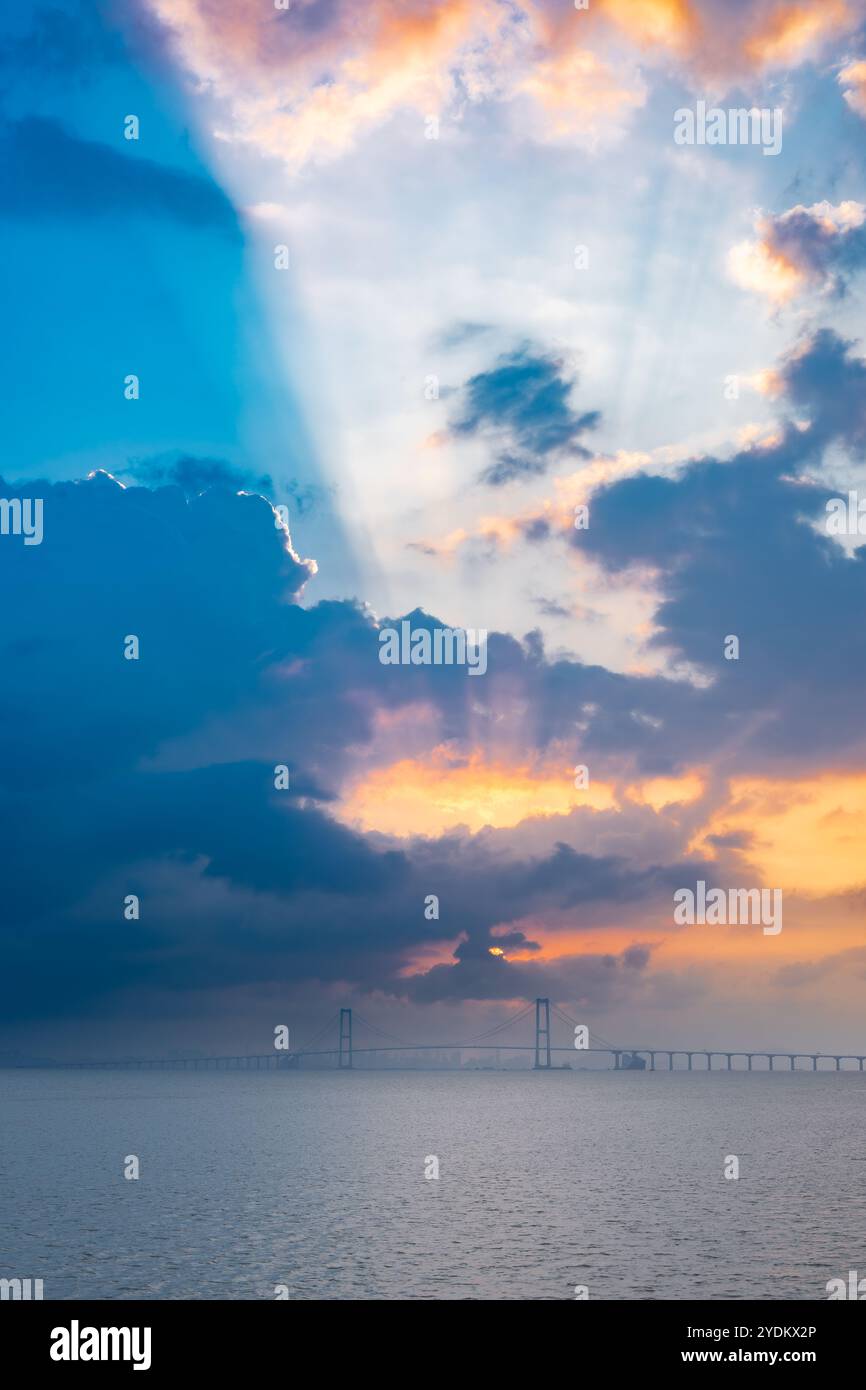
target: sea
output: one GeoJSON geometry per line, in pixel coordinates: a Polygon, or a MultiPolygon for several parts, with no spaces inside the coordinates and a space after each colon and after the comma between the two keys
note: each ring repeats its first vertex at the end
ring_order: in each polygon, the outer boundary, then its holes
{"type": "Polygon", "coordinates": [[[43,1279],[44,1299],[539,1300],[826,1300],[828,1280],[866,1271],[866,1074],[793,1072],[411,1071],[154,1072],[12,1069],[0,1071],[0,1278],[43,1279]]]}

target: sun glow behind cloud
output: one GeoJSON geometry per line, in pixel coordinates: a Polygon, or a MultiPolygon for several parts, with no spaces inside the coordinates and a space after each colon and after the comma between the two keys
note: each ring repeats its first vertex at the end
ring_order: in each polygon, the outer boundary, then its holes
{"type": "Polygon", "coordinates": [[[433,749],[428,758],[404,758],[356,777],[344,791],[339,818],[365,829],[402,837],[442,834],[459,825],[475,832],[486,827],[509,828],[531,817],[566,816],[577,810],[598,813],[621,810],[627,803],[660,813],[669,808],[688,805],[702,797],[706,785],[698,770],[679,776],[628,782],[619,787],[612,781],[590,779],[590,786],[576,788],[574,770],[564,762],[517,763],[475,752],[458,760],[452,750],[433,749]]]}
{"type": "Polygon", "coordinates": [[[462,824],[474,832],[489,826],[499,828],[515,826],[529,817],[563,815],[580,808],[596,811],[614,810],[617,804],[611,786],[597,782],[582,790],[574,788],[574,777],[567,766],[517,765],[487,761],[477,752],[462,763],[454,763],[435,751],[429,760],[405,759],[369,773],[349,788],[342,801],[341,818],[366,830],[374,830],[398,836],[437,835],[462,824]]]}

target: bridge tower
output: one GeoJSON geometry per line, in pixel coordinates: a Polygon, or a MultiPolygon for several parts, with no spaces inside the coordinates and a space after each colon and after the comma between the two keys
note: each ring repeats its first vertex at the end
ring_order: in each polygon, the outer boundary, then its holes
{"type": "Polygon", "coordinates": [[[551,1064],[550,1022],[549,1005],[549,998],[536,998],[535,1044],[535,1058],[534,1069],[549,1069],[551,1064]],[[542,1047],[544,1054],[544,1060],[542,1060],[542,1047]]]}
{"type": "Polygon", "coordinates": [[[339,1058],[338,1064],[339,1068],[352,1068],[353,1064],[352,1043],[352,1008],[341,1008],[340,1013],[339,1058]]]}

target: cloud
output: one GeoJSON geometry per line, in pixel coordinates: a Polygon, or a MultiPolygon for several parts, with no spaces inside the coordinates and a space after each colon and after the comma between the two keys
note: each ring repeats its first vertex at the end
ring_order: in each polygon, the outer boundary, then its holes
{"type": "Polygon", "coordinates": [[[778,452],[769,456],[783,459],[789,451],[793,462],[800,450],[820,450],[837,441],[855,456],[866,447],[866,360],[857,353],[857,344],[841,337],[831,329],[821,329],[801,342],[784,357],[779,367],[779,379],[782,390],[798,411],[807,411],[809,415],[809,434],[797,436],[790,433],[778,452]]]}
{"type": "Polygon", "coordinates": [[[849,4],[842,0],[802,0],[798,3],[786,4],[773,2],[746,7],[755,11],[743,43],[743,50],[747,58],[758,67],[793,67],[816,56],[829,39],[855,26],[862,9],[857,3],[849,4]]]}
{"type": "Polygon", "coordinates": [[[161,458],[136,461],[123,471],[124,477],[128,474],[147,486],[168,485],[179,487],[187,496],[194,496],[212,487],[226,488],[235,491],[249,491],[266,495],[273,494],[273,481],[268,474],[257,475],[250,470],[221,459],[182,456],[173,458],[161,458]]]}
{"type": "Polygon", "coordinates": [[[866,978],[866,950],[860,946],[828,955],[814,961],[793,963],[780,969],[775,978],[775,983],[785,988],[801,988],[831,974],[844,975],[849,978],[860,979],[866,978]]]}
{"type": "Polygon", "coordinates": [[[536,63],[517,85],[517,92],[529,96],[536,103],[540,118],[533,127],[541,140],[555,141],[580,139],[593,145],[618,137],[631,114],[646,103],[647,87],[638,75],[619,71],[588,49],[568,48],[536,63]]]}
{"type": "MultiPolygon", "coordinates": [[[[335,816],[336,796],[381,722],[393,759],[403,726],[418,738],[418,702],[433,709],[437,735],[468,744],[474,726],[489,724],[461,670],[382,668],[373,617],[353,603],[323,603],[305,610],[295,602],[311,573],[263,498],[217,487],[188,496],[180,487],[123,487],[103,472],[78,483],[0,484],[3,495],[42,499],[45,537],[37,547],[6,535],[0,548],[0,582],[19,599],[0,613],[0,654],[6,673],[0,745],[0,799],[8,855],[17,868],[5,894],[2,1004],[6,1018],[140,1017],[164,1010],[193,1014],[217,993],[265,999],[276,985],[334,984],[402,999],[496,999],[544,984],[556,998],[575,986],[600,1003],[609,997],[607,963],[545,960],[534,973],[517,960],[512,974],[487,974],[488,948],[533,951],[520,920],[565,912],[574,932],[602,911],[666,895],[674,871],[631,865],[617,853],[585,853],[562,841],[527,850],[463,832],[420,840],[361,833],[335,816]],[[416,962],[431,943],[462,942],[447,975],[416,962]],[[447,904],[441,924],[427,922],[421,908],[432,890],[447,904]],[[141,898],[142,923],[126,924],[121,909],[130,892],[141,898]],[[288,791],[273,785],[277,764],[291,768],[288,791]],[[130,634],[140,639],[138,660],[124,659],[130,634]]],[[[493,633],[490,648],[500,674],[484,695],[511,722],[509,687],[526,686],[552,727],[571,723],[581,685],[601,698],[607,675],[547,665],[540,649],[493,633]]],[[[538,814],[520,774],[508,793],[518,799],[517,814],[538,814]]],[[[442,774],[445,796],[463,787],[456,765],[442,774]]],[[[618,701],[607,684],[606,718],[618,701]]],[[[613,972],[641,964],[629,956],[613,972]]]]}
{"type": "MultiPolygon", "coordinates": [[[[373,616],[355,603],[297,603],[314,567],[299,557],[265,499],[220,486],[198,492],[214,461],[188,461],[188,487],[123,487],[104,473],[78,483],[0,484],[3,494],[44,499],[44,542],[32,548],[7,535],[0,547],[0,582],[17,599],[0,613],[0,655],[6,673],[0,743],[0,803],[14,876],[6,886],[3,1003],[9,1017],[141,1015],[169,1008],[191,1014],[218,994],[227,1008],[234,990],[261,1002],[275,987],[345,988],[413,1002],[581,997],[598,1009],[650,998],[655,975],[643,952],[629,954],[652,920],[667,924],[672,888],[766,852],[786,872],[787,824],[809,845],[820,831],[835,848],[823,889],[853,882],[851,837],[862,798],[860,782],[785,801],[785,824],[773,822],[785,773],[866,754],[861,715],[866,656],[856,637],[866,602],[865,553],[850,558],[813,526],[828,490],[806,479],[829,447],[859,449],[864,438],[866,365],[852,345],[826,330],[803,341],[777,365],[783,398],[796,420],[780,424],[777,442],[725,460],[693,460],[672,477],[615,477],[594,495],[590,526],[578,540],[609,573],[639,563],[655,569],[661,596],[654,638],[710,673],[704,688],[656,677],[630,677],[546,654],[538,636],[488,635],[488,672],[479,691],[458,668],[383,668],[373,616]],[[432,804],[425,838],[356,828],[378,823],[370,808],[398,788],[432,804]],[[576,806],[570,771],[578,760],[590,766],[596,795],[615,782],[617,798],[576,806]],[[752,813],[724,794],[723,785],[739,772],[757,785],[752,813]],[[501,829],[451,830],[463,799],[501,829]],[[148,931],[126,929],[121,908],[126,893],[140,894],[148,931]],[[579,949],[587,934],[618,928],[611,951],[579,949]],[[428,923],[422,908],[428,893],[441,894],[441,918],[428,923]],[[728,632],[741,636],[740,662],[721,659],[728,632]],[[290,767],[289,791],[274,789],[275,765],[290,767]],[[140,660],[123,659],[127,635],[140,637],[140,660]]],[[[537,369],[527,393],[484,380],[469,398],[477,431],[503,428],[537,450],[571,448],[575,420],[558,374],[537,369]]],[[[436,621],[417,611],[412,626],[436,621]]]]}
{"type": "Polygon", "coordinates": [[[3,212],[6,217],[43,218],[112,216],[117,217],[155,216],[169,218],[194,228],[212,228],[233,238],[238,236],[236,217],[226,196],[209,179],[161,165],[142,156],[74,136],[57,121],[30,117],[0,127],[0,178],[4,183],[3,212]]]}
{"type": "Polygon", "coordinates": [[[288,641],[289,608],[316,568],[295,553],[285,527],[276,528],[273,510],[261,497],[212,490],[188,500],[179,489],[126,488],[101,471],[79,483],[2,483],[2,496],[42,498],[45,534],[41,545],[25,548],[5,537],[0,552],[0,577],[20,597],[1,617],[0,636],[8,667],[7,708],[22,722],[8,721],[0,740],[13,781],[29,759],[35,776],[51,764],[53,747],[65,746],[64,775],[75,780],[91,776],[94,756],[110,767],[137,760],[215,711],[232,707],[243,689],[244,668],[266,659],[288,641]],[[139,637],[142,657],[138,663],[123,659],[124,638],[130,633],[139,637]],[[232,663],[218,659],[226,649],[235,652],[232,663]]]}
{"type": "MultiPolygon", "coordinates": [[[[824,329],[798,346],[781,362],[778,374],[794,419],[781,426],[775,443],[746,450],[727,461],[698,459],[674,478],[643,476],[624,480],[594,494],[590,527],[572,540],[614,573],[640,563],[654,568],[661,597],[650,645],[671,649],[712,676],[713,685],[698,698],[706,714],[714,705],[719,711],[718,737],[759,762],[771,752],[807,750],[810,760],[831,748],[864,745],[853,698],[857,682],[866,677],[866,653],[850,634],[866,601],[866,551],[859,549],[851,559],[811,520],[825,518],[825,502],[835,492],[819,479],[824,452],[832,445],[858,455],[866,441],[866,365],[851,343],[824,329]],[[728,633],[740,636],[740,661],[723,659],[723,642],[728,633]],[[827,679],[827,672],[839,670],[839,652],[845,652],[844,679],[827,679]]],[[[680,748],[694,748],[694,762],[702,759],[685,726],[679,727],[680,748]]]]}
{"type": "Polygon", "coordinates": [[[337,158],[398,112],[414,112],[420,123],[433,114],[459,120],[468,107],[485,102],[526,102],[512,128],[536,140],[578,139],[591,145],[621,133],[631,113],[645,102],[649,67],[666,73],[673,66],[688,83],[704,85],[709,78],[732,85],[760,71],[792,68],[819,56],[828,44],[855,29],[864,9],[860,0],[804,0],[792,6],[769,0],[734,6],[725,0],[597,0],[583,12],[559,1],[409,0],[397,8],[383,0],[372,0],[360,10],[348,0],[300,0],[286,10],[233,4],[230,0],[148,0],[150,11],[168,35],[179,62],[218,109],[211,128],[219,139],[245,144],[297,171],[308,162],[337,158]]]}
{"type": "Polygon", "coordinates": [[[600,0],[598,11],[644,52],[665,54],[679,63],[682,70],[696,79],[713,77],[731,83],[752,74],[777,69],[789,70],[817,58],[829,43],[856,28],[863,14],[862,0],[794,0],[794,4],[775,0],[753,0],[735,5],[729,0],[600,0]]]}
{"type": "Polygon", "coordinates": [[[755,224],[758,240],[739,243],[729,254],[728,268],[733,279],[744,288],[763,294],[776,304],[786,303],[809,287],[824,293],[843,293],[849,276],[866,265],[866,206],[850,199],[835,206],[826,201],[807,207],[799,205],[779,215],[759,215],[755,224]]]}
{"type": "Polygon", "coordinates": [[[554,461],[569,456],[588,458],[589,452],[580,440],[599,423],[599,411],[576,413],[570,402],[577,379],[567,374],[562,361],[525,345],[515,352],[501,356],[493,368],[472,377],[465,385],[460,409],[449,427],[453,437],[482,437],[496,457],[483,472],[480,480],[493,486],[545,473],[554,461]]]}
{"type": "Polygon", "coordinates": [[[436,346],[446,350],[458,348],[492,331],[492,324],[467,321],[456,321],[440,333],[436,341],[436,346]]]}
{"type": "Polygon", "coordinates": [[[651,53],[655,50],[685,59],[698,48],[701,40],[701,22],[699,18],[699,7],[690,0],[600,0],[598,12],[643,53],[651,53]]]}
{"type": "Polygon", "coordinates": [[[340,155],[399,111],[411,111],[421,120],[447,114],[457,121],[470,104],[527,98],[540,119],[531,121],[534,132],[545,139],[586,136],[593,144],[602,134],[618,133],[623,118],[644,101],[645,91],[633,63],[626,74],[623,53],[612,63],[583,43],[597,27],[593,16],[558,15],[556,6],[489,0],[408,0],[397,9],[383,0],[373,0],[360,11],[345,0],[325,6],[305,0],[283,12],[233,6],[225,0],[148,0],[153,13],[171,35],[179,60],[200,86],[216,97],[225,116],[215,129],[218,138],[245,143],[297,170],[310,160],[323,161],[340,155]]]}
{"type": "Polygon", "coordinates": [[[843,89],[843,97],[853,111],[862,116],[866,117],[866,61],[859,60],[848,65],[839,73],[838,80],[843,89]]]}
{"type": "Polygon", "coordinates": [[[430,1004],[443,1001],[548,997],[556,1004],[578,1000],[582,1008],[598,1011],[633,1003],[643,993],[646,983],[643,973],[648,959],[638,947],[618,955],[589,953],[571,957],[563,956],[554,963],[514,962],[471,944],[456,947],[456,965],[436,965],[408,981],[409,996],[415,1003],[430,1004]]]}
{"type": "Polygon", "coordinates": [[[733,778],[728,800],[714,812],[710,825],[699,832],[693,843],[697,852],[704,853],[704,838],[718,848],[745,848],[758,863],[765,882],[782,883],[791,891],[816,896],[850,892],[866,884],[860,829],[866,809],[866,775],[856,772],[836,772],[802,778],[733,778]]]}
{"type": "MultiPolygon", "coordinates": [[[[860,671],[829,687],[813,644],[821,631],[832,646],[864,602],[855,566],[842,559],[855,585],[843,602],[832,551],[789,510],[763,533],[762,563],[780,566],[772,593],[755,579],[754,533],[731,547],[751,510],[773,496],[783,457],[739,470],[736,463],[692,470],[658,497],[641,496],[622,551],[650,549],[674,584],[659,622],[666,640],[687,643],[709,623],[701,604],[724,599],[754,620],[740,677],[703,690],[655,678],[630,678],[545,655],[540,642],[489,635],[489,674],[480,693],[454,668],[382,668],[374,620],[355,603],[296,604],[309,573],[263,499],[215,487],[189,498],[179,487],[121,487],[104,473],[77,484],[2,485],[3,494],[44,498],[44,543],[27,548],[8,535],[0,548],[0,581],[20,598],[0,614],[0,654],[7,672],[0,742],[0,803],[14,875],[6,885],[2,1006],[8,1019],[194,1017],[201,1008],[271,1010],[273,991],[350,991],[422,1005],[546,996],[595,1009],[651,1006],[660,985],[645,941],[647,921],[668,922],[672,888],[708,874],[706,860],[683,855],[683,841],[702,828],[718,874],[726,853],[752,852],[742,807],[706,816],[711,778],[674,770],[695,750],[714,760],[751,734],[765,757],[803,756],[805,713],[838,748],[861,723],[860,671]],[[354,787],[384,799],[413,786],[439,808],[424,839],[354,828],[354,787]],[[464,796],[473,809],[488,802],[499,830],[442,832],[464,796]],[[593,767],[594,809],[575,807],[570,770],[578,752],[593,767]],[[811,654],[804,671],[792,659],[790,632],[778,633],[783,592],[811,654]],[[604,765],[621,768],[622,797],[600,801],[604,765]],[[128,893],[140,895],[142,923],[126,924],[121,907],[128,893]],[[422,908],[431,891],[441,897],[441,919],[427,921],[422,908]],[[140,661],[123,660],[128,633],[141,637],[140,661]],[[274,789],[276,764],[292,770],[288,791],[274,789]],[[616,925],[610,951],[598,948],[596,935],[616,925]],[[805,599],[819,580],[819,563],[826,572],[812,610],[805,599]],[[644,764],[654,775],[635,781],[628,768],[644,764]]],[[[852,428],[843,376],[858,360],[833,338],[795,354],[780,370],[798,410],[809,400],[822,439],[852,428]],[[843,382],[841,407],[830,387],[830,375],[843,382]]],[[[611,509],[637,480],[615,482],[592,513],[605,563],[611,563],[611,509]]],[[[687,1003],[695,988],[668,975],[661,993],[687,1003]]],[[[845,801],[844,835],[859,804],[859,789],[845,801]]],[[[767,792],[759,808],[762,843],[773,798],[767,792]]],[[[829,792],[803,830],[834,805],[829,792]]]]}
{"type": "Polygon", "coordinates": [[[224,104],[227,120],[215,130],[219,137],[254,146],[258,151],[297,168],[310,159],[328,159],[342,153],[397,110],[409,108],[422,117],[437,113],[449,102],[485,91],[499,45],[508,45],[509,17],[493,0],[446,0],[446,4],[412,0],[398,8],[377,0],[360,10],[345,0],[326,5],[303,0],[283,12],[272,7],[239,7],[228,0],[213,0],[205,6],[196,0],[150,0],[152,12],[169,32],[182,65],[224,104]]]}
{"type": "Polygon", "coordinates": [[[542,765],[503,763],[476,750],[467,756],[449,757],[447,749],[438,748],[417,760],[403,758],[374,770],[345,789],[340,814],[349,821],[397,836],[440,833],[460,826],[475,831],[488,826],[514,826],[533,816],[561,815],[576,807],[606,809],[616,805],[611,788],[600,781],[578,791],[572,779],[564,775],[565,754],[542,765]]]}

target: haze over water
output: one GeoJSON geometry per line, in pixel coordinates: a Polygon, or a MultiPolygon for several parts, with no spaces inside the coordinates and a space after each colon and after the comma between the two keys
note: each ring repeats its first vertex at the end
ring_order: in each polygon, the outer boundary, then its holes
{"type": "Polygon", "coordinates": [[[218,1298],[273,1299],[278,1283],[295,1299],[572,1299],[576,1285],[587,1285],[590,1299],[826,1299],[826,1280],[866,1266],[863,1128],[866,1079],[858,1073],[702,1073],[501,1072],[81,1073],[23,1070],[0,1072],[0,1224],[4,1232],[1,1277],[43,1278],[46,1299],[218,1298]],[[140,1180],[123,1179],[124,1160],[133,1153],[141,1160],[140,1180]],[[740,1180],[724,1180],[725,1159],[733,1153],[740,1159],[740,1180]],[[439,1181],[423,1177],[428,1155],[440,1159],[439,1181]]]}

